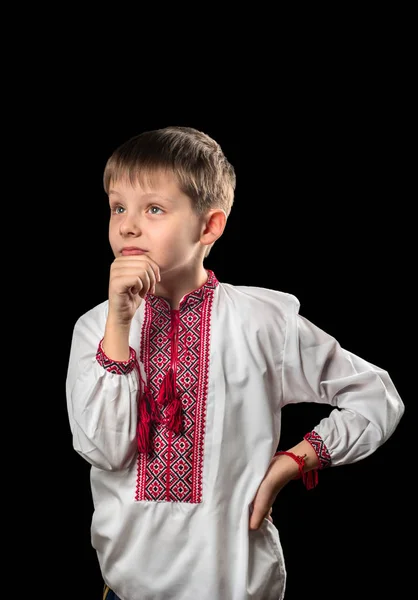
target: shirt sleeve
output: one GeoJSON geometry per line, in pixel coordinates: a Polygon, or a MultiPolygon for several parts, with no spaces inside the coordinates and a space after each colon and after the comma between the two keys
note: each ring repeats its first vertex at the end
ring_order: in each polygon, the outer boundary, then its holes
{"type": "Polygon", "coordinates": [[[313,445],[319,456],[329,457],[331,466],[354,463],[370,455],[390,437],[396,428],[404,412],[404,405],[388,372],[378,367],[341,347],[338,341],[299,314],[299,302],[292,303],[287,324],[283,368],[283,392],[284,404],[304,402],[314,402],[328,404],[334,408],[327,417],[322,419],[305,438],[313,445]]]}
{"type": "Polygon", "coordinates": [[[129,360],[125,362],[113,361],[104,354],[101,344],[105,323],[105,314],[98,313],[97,309],[84,315],[76,323],[73,332],[66,382],[67,407],[74,449],[93,466],[106,470],[120,470],[128,467],[136,453],[137,400],[139,381],[135,351],[131,347],[129,360]]]}

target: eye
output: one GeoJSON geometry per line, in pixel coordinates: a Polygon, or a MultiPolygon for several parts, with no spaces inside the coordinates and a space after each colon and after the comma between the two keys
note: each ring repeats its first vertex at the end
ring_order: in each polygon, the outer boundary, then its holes
{"type": "Polygon", "coordinates": [[[151,206],[148,210],[151,214],[155,215],[158,214],[162,214],[164,211],[160,208],[157,206],[151,206]],[[158,212],[159,211],[161,212],[158,212]]]}
{"type": "Polygon", "coordinates": [[[118,205],[116,206],[111,206],[110,209],[112,213],[117,215],[122,214],[123,211],[125,210],[123,206],[118,205]]]}

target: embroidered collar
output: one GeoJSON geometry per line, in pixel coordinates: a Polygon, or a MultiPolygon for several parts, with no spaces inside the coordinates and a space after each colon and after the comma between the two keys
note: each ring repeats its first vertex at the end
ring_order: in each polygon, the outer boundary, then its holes
{"type": "MultiPolygon", "coordinates": [[[[188,307],[192,307],[206,299],[208,295],[212,293],[219,283],[213,271],[207,269],[208,279],[201,287],[185,295],[182,299],[179,307],[181,311],[188,307]]],[[[148,293],[145,299],[151,306],[153,308],[159,311],[171,311],[170,306],[166,300],[160,297],[149,294],[148,293]]]]}

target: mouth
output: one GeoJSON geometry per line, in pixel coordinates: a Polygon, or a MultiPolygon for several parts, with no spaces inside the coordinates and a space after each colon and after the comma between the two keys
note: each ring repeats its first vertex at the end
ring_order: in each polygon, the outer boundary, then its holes
{"type": "Polygon", "coordinates": [[[144,254],[149,251],[136,247],[125,247],[121,250],[121,254],[124,256],[136,255],[140,255],[144,254]]]}

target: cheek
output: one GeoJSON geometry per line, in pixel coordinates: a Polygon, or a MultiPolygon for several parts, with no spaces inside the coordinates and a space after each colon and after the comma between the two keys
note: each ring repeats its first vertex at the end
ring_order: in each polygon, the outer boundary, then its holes
{"type": "Polygon", "coordinates": [[[190,238],[190,232],[181,226],[174,226],[176,227],[171,227],[164,230],[160,230],[155,232],[155,238],[161,242],[166,248],[175,247],[181,247],[187,244],[187,240],[191,239],[190,238]]]}
{"type": "Polygon", "coordinates": [[[161,258],[165,262],[170,262],[185,258],[189,253],[192,246],[192,233],[188,230],[179,227],[172,231],[165,233],[167,234],[158,236],[156,245],[161,258]]]}
{"type": "Polygon", "coordinates": [[[118,234],[114,227],[109,227],[108,234],[108,236],[109,242],[113,250],[117,244],[118,238],[119,240],[118,234]]]}

